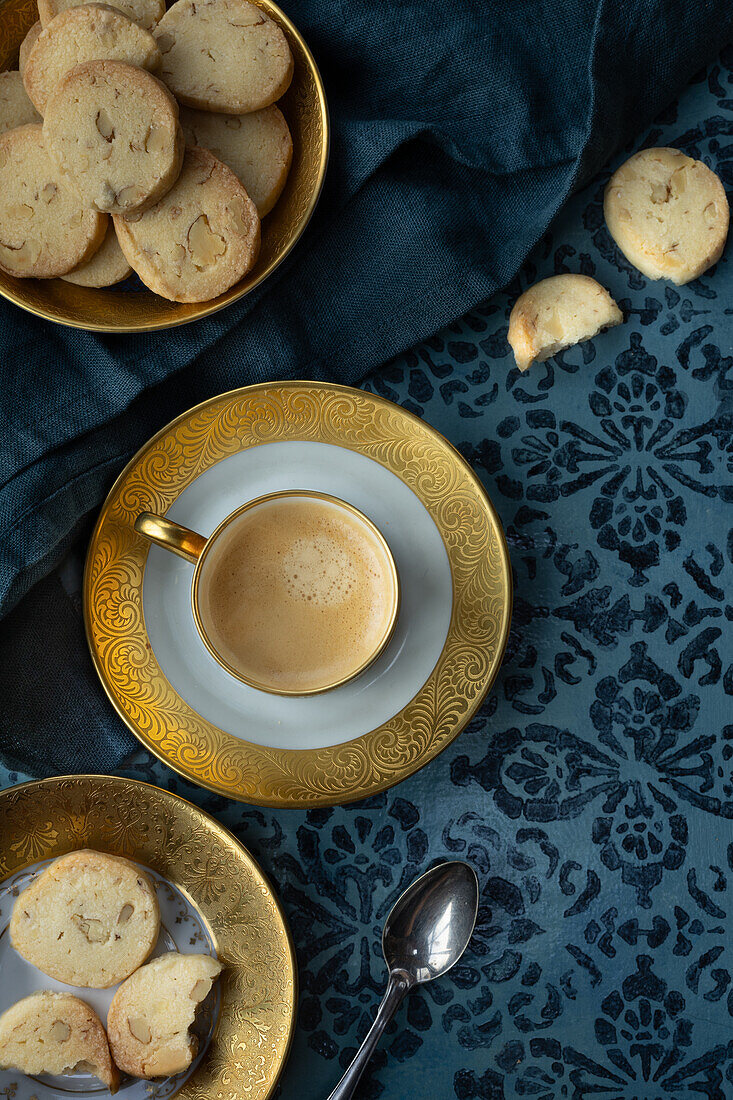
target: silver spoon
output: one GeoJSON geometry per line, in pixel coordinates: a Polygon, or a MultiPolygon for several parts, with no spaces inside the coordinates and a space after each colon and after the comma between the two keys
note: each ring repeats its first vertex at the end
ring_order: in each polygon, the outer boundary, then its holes
{"type": "Polygon", "coordinates": [[[479,896],[478,880],[473,868],[464,862],[452,861],[436,866],[414,881],[399,898],[387,917],[382,936],[383,953],[389,970],[388,984],[374,1021],[354,1058],[328,1100],[350,1100],[362,1074],[382,1035],[406,995],[416,986],[442,976],[460,959],[468,944],[476,922],[479,896]]]}

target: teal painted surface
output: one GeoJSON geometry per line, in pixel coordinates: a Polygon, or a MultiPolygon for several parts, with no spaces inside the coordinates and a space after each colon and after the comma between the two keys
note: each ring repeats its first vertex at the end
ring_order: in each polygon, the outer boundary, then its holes
{"type": "MultiPolygon", "coordinates": [[[[385,795],[346,808],[308,812],[259,810],[205,794],[139,752],[124,773],[174,789],[216,815],[248,845],[278,888],[292,927],[300,963],[301,999],[296,1043],[280,1089],[284,1100],[326,1096],[368,1026],[385,981],[378,939],[384,917],[401,888],[434,860],[452,856],[471,860],[482,879],[480,927],[464,960],[446,979],[413,996],[392,1027],[361,1088],[362,1100],[399,1100],[411,1094],[463,1100],[509,1097],[733,1098],[733,765],[731,605],[733,594],[733,282],[730,245],[717,270],[683,289],[647,281],[625,263],[608,238],[600,209],[606,173],[575,197],[509,290],[374,375],[366,386],[401,403],[441,429],[481,474],[506,527],[515,575],[516,604],[510,644],[500,678],[480,714],[445,753],[417,775],[385,795]],[[567,270],[593,274],[612,292],[628,318],[625,324],[522,375],[513,368],[505,338],[509,310],[519,291],[540,277],[567,270]]],[[[729,50],[646,135],[643,144],[673,144],[706,161],[733,187],[733,55],[729,50]]],[[[25,778],[2,771],[4,785],[25,778]]]]}

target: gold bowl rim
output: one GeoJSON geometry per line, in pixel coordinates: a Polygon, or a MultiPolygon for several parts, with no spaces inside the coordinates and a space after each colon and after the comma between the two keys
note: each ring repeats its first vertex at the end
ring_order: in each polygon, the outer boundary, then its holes
{"type": "MultiPolygon", "coordinates": [[[[188,315],[148,322],[141,321],[112,324],[81,320],[71,316],[62,316],[50,309],[30,304],[20,292],[15,290],[15,284],[25,282],[20,278],[8,286],[0,285],[0,296],[32,315],[62,326],[95,333],[126,334],[157,332],[180,327],[206,318],[244,298],[260,286],[290,254],[302,237],[312,217],[322,193],[330,152],[330,118],[323,79],[312,52],[304,37],[290,19],[273,0],[251,0],[275,17],[289,39],[296,41],[305,58],[312,75],[316,90],[318,108],[322,122],[323,132],[316,180],[307,207],[286,246],[262,269],[251,283],[241,287],[242,280],[218,297],[207,302],[186,304],[193,307],[188,315]]],[[[2,18],[4,2],[0,0],[0,18],[2,18]]],[[[155,294],[147,288],[146,294],[155,294]]],[[[101,294],[106,288],[98,288],[101,294]]]]}

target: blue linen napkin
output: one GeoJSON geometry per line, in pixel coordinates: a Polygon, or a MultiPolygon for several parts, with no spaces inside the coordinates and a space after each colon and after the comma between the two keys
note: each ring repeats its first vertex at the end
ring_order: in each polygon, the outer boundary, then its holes
{"type": "Polygon", "coordinates": [[[284,7],[312,46],[323,72],[333,121],[333,144],[328,179],[317,217],[287,266],[243,302],[206,321],[166,333],[119,337],[80,333],[40,321],[3,302],[0,309],[3,356],[0,366],[0,611],[8,609],[61,558],[83,516],[98,505],[116,470],[151,431],[200,397],[247,382],[293,375],[353,382],[472,307],[509,281],[570,192],[661,108],[733,34],[733,9],[728,0],[643,0],[622,4],[593,0],[516,0],[512,2],[408,0],[376,7],[368,0],[323,3],[293,0],[284,7]]]}
{"type": "MultiPolygon", "coordinates": [[[[733,36],[733,9],[726,0],[644,0],[623,6],[598,0],[518,0],[503,5],[460,0],[449,9],[435,0],[409,0],[376,9],[366,0],[323,6],[308,0],[293,0],[286,10],[310,41],[324,75],[333,121],[333,148],[327,184],[316,218],[292,258],[258,293],[207,321],[163,334],[117,337],[86,334],[40,322],[7,303],[0,303],[0,614],[5,614],[66,555],[126,459],[159,427],[183,409],[223,389],[266,378],[313,377],[352,383],[506,285],[570,193],[660,109],[709,57],[733,36]]],[[[82,690],[82,659],[74,656],[57,603],[65,598],[51,582],[35,590],[0,627],[2,694],[15,700],[3,715],[5,758],[38,772],[76,767],[90,739],[76,736],[68,685],[82,690]],[[41,724],[41,696],[70,705],[46,707],[44,723],[60,731],[56,751],[33,750],[26,733],[41,724]],[[27,674],[44,657],[62,667],[49,690],[27,674]]],[[[128,743],[118,730],[113,737],[93,737],[94,767],[109,769],[128,743]]]]}

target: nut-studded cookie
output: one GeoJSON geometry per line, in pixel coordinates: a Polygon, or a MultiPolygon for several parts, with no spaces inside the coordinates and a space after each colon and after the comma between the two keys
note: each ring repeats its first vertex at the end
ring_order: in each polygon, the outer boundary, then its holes
{"type": "Polygon", "coordinates": [[[108,221],[97,212],[84,209],[77,194],[48,155],[43,139],[42,126],[38,123],[16,128],[0,135],[0,269],[14,276],[47,278],[63,275],[91,256],[102,243],[108,221]]]}
{"type": "Polygon", "coordinates": [[[28,1075],[51,1074],[67,1074],[83,1069],[96,1075],[111,1093],[117,1092],[120,1075],[112,1062],[104,1027],[96,1014],[85,1002],[70,994],[40,990],[15,1003],[0,1018],[0,1068],[17,1070],[28,1075]]]}
{"type": "Polygon", "coordinates": [[[139,216],[115,217],[115,225],[121,248],[131,265],[148,288],[166,298],[180,302],[207,301],[224,292],[248,272],[257,260],[260,243],[260,223],[254,205],[234,173],[205,149],[188,147],[181,174],[172,190],[151,209],[139,216]]]}
{"type": "MultiPolygon", "coordinates": [[[[115,0],[114,7],[145,29],[150,30],[155,26],[165,12],[165,0],[115,0]]],[[[38,0],[38,9],[41,23],[44,28],[61,12],[78,6],[87,0],[38,0]]]]}
{"type": "Polygon", "coordinates": [[[279,109],[273,105],[259,111],[241,115],[228,115],[185,108],[180,109],[180,120],[188,144],[206,148],[231,169],[242,183],[257,209],[260,218],[264,217],[274,206],[284,187],[292,160],[293,145],[288,125],[279,109]]]}
{"type": "Polygon", "coordinates": [[[97,288],[107,287],[118,283],[131,275],[132,270],[120,248],[112,220],[110,219],[105,239],[96,253],[87,261],[66,275],[62,276],[63,280],[79,286],[97,288]]]}
{"type": "Polygon", "coordinates": [[[98,2],[63,11],[40,34],[27,59],[23,79],[29,97],[39,112],[43,114],[49,97],[63,75],[75,66],[87,61],[107,59],[121,61],[149,70],[159,68],[161,57],[152,34],[139,26],[113,7],[98,2]]]}
{"type": "Polygon", "coordinates": [[[123,980],[142,964],[155,946],[159,930],[159,908],[155,890],[149,876],[125,859],[89,850],[80,850],[58,858],[22,892],[15,902],[10,924],[11,943],[21,956],[49,976],[70,985],[94,988],[106,988],[123,980]]]}
{"type": "Polygon", "coordinates": [[[729,223],[729,208],[725,191],[719,177],[700,161],[693,160],[674,148],[648,148],[634,155],[615,172],[607,185],[604,201],[604,214],[611,235],[627,259],[650,279],[666,278],[679,285],[697,278],[718,261],[725,245],[729,223]]]}
{"type": "Polygon", "coordinates": [[[163,57],[161,76],[182,103],[200,109],[228,113],[246,113],[260,109],[273,103],[284,94],[292,79],[293,59],[284,33],[262,10],[246,0],[178,0],[166,12],[154,32],[163,57]]]}
{"type": "Polygon", "coordinates": [[[164,85],[149,73],[121,61],[89,61],[72,69],[61,78],[47,104],[44,121],[44,135],[50,154],[75,185],[83,203],[95,210],[118,213],[143,210],[157,202],[174,184],[181,168],[184,146],[176,102],[164,85]]]}
{"type": "Polygon", "coordinates": [[[39,19],[32,26],[24,38],[19,48],[19,62],[18,67],[22,77],[28,56],[41,32],[42,25],[39,19]]]}
{"type": "Polygon", "coordinates": [[[206,998],[222,968],[220,963],[210,955],[180,954],[173,952],[155,959],[135,972],[116,992],[108,1013],[108,1037],[114,1060],[120,1069],[136,1077],[149,1078],[172,1075],[189,1067],[197,1049],[197,1039],[189,1031],[200,1003],[206,998]]]}
{"type": "Polygon", "coordinates": [[[18,70],[0,72],[0,133],[30,123],[41,121],[40,116],[30,100],[23,85],[22,77],[18,70]]]}
{"type": "Polygon", "coordinates": [[[622,322],[624,316],[606,289],[590,277],[578,274],[563,274],[542,280],[531,287],[520,296],[510,314],[508,337],[518,368],[524,372],[534,361],[542,361],[575,344],[592,338],[602,330],[622,322]]]}

